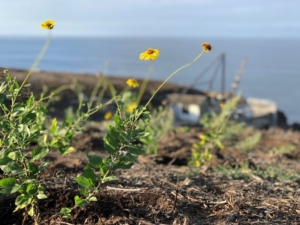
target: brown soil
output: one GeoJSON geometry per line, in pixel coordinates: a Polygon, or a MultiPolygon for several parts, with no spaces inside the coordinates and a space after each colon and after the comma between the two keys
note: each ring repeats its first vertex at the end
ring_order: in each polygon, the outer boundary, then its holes
{"type": "MultiPolygon", "coordinates": [[[[276,129],[262,130],[262,138],[256,147],[248,152],[237,150],[228,142],[223,150],[212,150],[213,156],[211,162],[199,168],[193,168],[187,166],[192,144],[198,140],[199,128],[192,128],[188,131],[180,128],[168,133],[160,142],[158,155],[141,156],[139,162],[130,169],[117,171],[118,180],[104,184],[97,197],[98,201],[84,208],[74,210],[72,219],[63,219],[58,213],[62,207],[72,207],[74,203],[74,196],[78,194],[78,190],[47,190],[48,198],[39,202],[39,208],[42,220],[39,224],[161,224],[292,224],[300,224],[300,179],[296,178],[281,180],[277,177],[266,178],[252,172],[258,169],[265,169],[269,167],[280,168],[286,173],[292,173],[299,174],[300,170],[299,162],[300,154],[300,133],[276,129]],[[217,166],[223,166],[227,168],[240,168],[246,164],[250,165],[238,175],[225,176],[213,169],[217,166]],[[296,148],[288,153],[281,153],[270,151],[271,147],[280,147],[292,144],[296,148]]],[[[66,156],[60,156],[55,150],[51,151],[47,157],[50,163],[48,167],[41,177],[73,177],[80,174],[87,162],[86,153],[98,154],[103,157],[107,156],[103,149],[101,122],[96,122],[91,126],[87,126],[84,132],[77,136],[77,140],[74,145],[78,151],[66,156]]],[[[22,211],[13,213],[15,207],[13,199],[0,202],[1,213],[0,218],[1,224],[21,224],[23,219],[22,211]]],[[[24,224],[33,224],[32,218],[27,218],[24,224]]],[[[258,132],[252,129],[251,133],[258,132]]]]}

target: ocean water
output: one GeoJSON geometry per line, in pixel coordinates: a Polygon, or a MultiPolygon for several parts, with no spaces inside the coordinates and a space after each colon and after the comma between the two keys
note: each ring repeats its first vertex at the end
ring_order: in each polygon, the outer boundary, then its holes
{"type": "MultiPolygon", "coordinates": [[[[172,78],[169,82],[185,85],[191,85],[196,77],[214,60],[222,53],[226,53],[226,90],[229,90],[235,76],[243,59],[247,58],[247,64],[238,90],[246,97],[253,97],[269,99],[275,101],[280,109],[286,113],[289,123],[300,122],[300,40],[296,39],[233,39],[211,38],[192,38],[188,39],[166,38],[60,38],[54,36],[49,49],[38,68],[42,70],[97,74],[97,72],[104,72],[109,75],[142,78],[147,74],[149,66],[153,66],[152,79],[163,81],[170,74],[179,67],[193,60],[202,50],[201,43],[207,41],[211,43],[213,50],[205,54],[192,66],[182,70],[172,78]],[[153,62],[139,60],[139,54],[149,47],[158,48],[161,53],[159,59],[153,62]]],[[[10,68],[29,69],[44,44],[46,38],[30,38],[0,37],[0,66],[10,68]]],[[[207,83],[212,77],[217,67],[216,65],[207,73],[196,87],[206,91],[210,88],[207,83]]],[[[221,73],[219,69],[212,87],[214,90],[221,90],[221,73]]]]}

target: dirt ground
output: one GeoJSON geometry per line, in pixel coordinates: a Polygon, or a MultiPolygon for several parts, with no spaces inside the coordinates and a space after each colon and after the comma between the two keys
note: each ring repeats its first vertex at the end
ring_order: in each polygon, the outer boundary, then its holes
{"type": "MultiPolygon", "coordinates": [[[[197,141],[200,128],[178,128],[168,133],[160,142],[157,155],[144,155],[139,158],[139,164],[135,164],[131,169],[115,171],[119,180],[108,182],[102,186],[95,202],[84,208],[74,210],[72,219],[63,219],[58,213],[62,207],[72,207],[74,203],[74,196],[78,194],[78,189],[71,189],[61,190],[51,189],[47,190],[48,199],[38,201],[42,220],[40,224],[141,224],[171,224],[176,225],[201,224],[300,224],[300,164],[300,132],[277,129],[261,130],[261,139],[255,147],[249,151],[237,150],[231,142],[225,142],[224,150],[212,150],[212,161],[199,168],[187,166],[192,145],[197,141]],[[292,145],[293,149],[289,151],[276,151],[271,149],[278,148],[292,145]],[[274,168],[272,173],[267,169],[274,168]],[[269,171],[265,173],[260,171],[269,171]]],[[[74,144],[76,151],[66,156],[61,156],[53,149],[48,155],[49,165],[40,178],[61,178],[66,179],[80,175],[87,162],[86,153],[98,154],[103,157],[108,156],[103,148],[102,122],[98,121],[86,127],[83,133],[78,135],[74,144]]],[[[22,211],[12,213],[15,207],[13,198],[0,202],[0,224],[21,224],[23,219],[22,211]]],[[[33,224],[32,218],[27,218],[24,224],[33,224]]],[[[259,131],[249,130],[254,133],[259,131]]]]}

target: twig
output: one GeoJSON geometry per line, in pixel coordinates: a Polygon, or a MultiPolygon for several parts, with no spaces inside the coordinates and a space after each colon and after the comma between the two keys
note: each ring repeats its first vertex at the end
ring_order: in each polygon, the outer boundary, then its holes
{"type": "Polygon", "coordinates": [[[211,201],[206,203],[209,204],[218,205],[222,204],[226,204],[229,203],[225,200],[225,201],[217,202],[211,201]]]}
{"type": "Polygon", "coordinates": [[[175,209],[177,201],[178,193],[179,186],[178,177],[177,178],[176,190],[175,197],[172,211],[171,211],[172,213],[175,209]]]}
{"type": "Polygon", "coordinates": [[[72,225],[76,225],[74,224],[73,224],[65,222],[59,221],[60,224],[72,225]]]}
{"type": "Polygon", "coordinates": [[[135,189],[128,189],[118,188],[107,186],[106,188],[109,190],[123,191],[132,192],[143,190],[141,188],[135,189]]]}

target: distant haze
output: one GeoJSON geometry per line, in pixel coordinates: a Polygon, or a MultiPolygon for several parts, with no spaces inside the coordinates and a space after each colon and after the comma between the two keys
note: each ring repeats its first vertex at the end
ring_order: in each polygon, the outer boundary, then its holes
{"type": "Polygon", "coordinates": [[[41,30],[39,26],[44,19],[52,19],[56,21],[56,26],[53,32],[56,36],[120,36],[177,37],[266,37],[300,37],[300,0],[221,0],[217,1],[211,0],[1,0],[0,26],[1,34],[7,36],[38,36],[45,35],[45,31],[41,30]]]}

